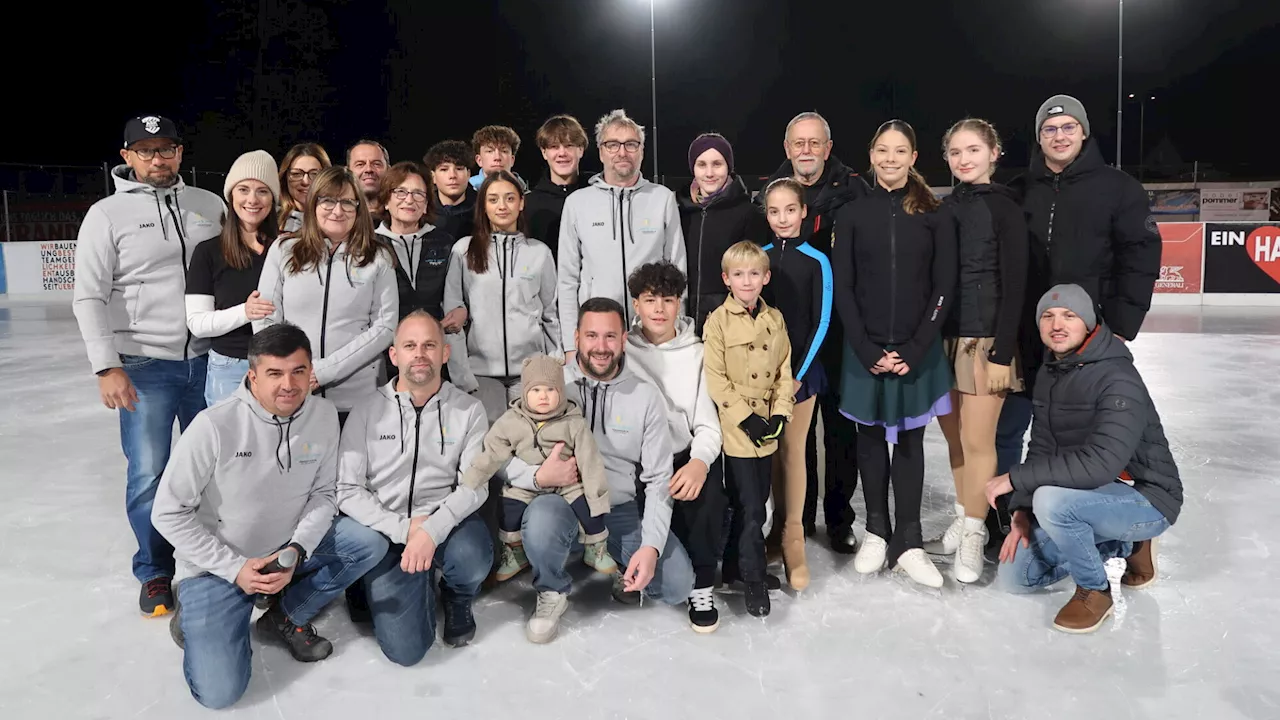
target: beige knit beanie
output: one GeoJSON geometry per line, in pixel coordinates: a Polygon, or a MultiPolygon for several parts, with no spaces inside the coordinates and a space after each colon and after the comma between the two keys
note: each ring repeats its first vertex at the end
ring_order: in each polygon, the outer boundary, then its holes
{"type": "Polygon", "coordinates": [[[235,161],[228,172],[224,185],[224,201],[231,202],[231,192],[235,185],[244,180],[249,179],[257,180],[263,183],[271,190],[275,204],[279,204],[281,191],[279,183],[278,168],[274,158],[264,150],[254,150],[241,155],[235,161]]]}

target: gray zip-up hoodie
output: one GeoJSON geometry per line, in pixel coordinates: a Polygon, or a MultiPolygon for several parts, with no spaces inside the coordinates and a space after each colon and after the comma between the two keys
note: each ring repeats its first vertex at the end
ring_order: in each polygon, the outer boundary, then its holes
{"type": "MultiPolygon", "coordinates": [[[[604,460],[610,503],[614,507],[635,500],[637,478],[644,484],[646,500],[641,529],[641,544],[663,552],[670,528],[672,505],[669,485],[673,473],[671,444],[666,405],[659,389],[626,368],[625,355],[623,364],[614,380],[599,381],[584,375],[576,361],[564,369],[567,398],[578,403],[604,460]]],[[[504,476],[511,485],[538,492],[534,484],[535,468],[514,457],[507,465],[504,476]]]]}
{"type": "Polygon", "coordinates": [[[392,344],[398,320],[398,289],[389,248],[381,247],[374,262],[358,268],[349,258],[346,243],[322,258],[317,267],[292,275],[286,266],[297,238],[287,238],[270,245],[259,283],[261,297],[274,303],[276,312],[266,318],[252,323],[255,333],[273,324],[288,322],[303,328],[312,344],[313,368],[323,396],[333,401],[340,412],[349,412],[359,400],[376,390],[380,369],[379,357],[392,344]]]}
{"type": "Polygon", "coordinates": [[[339,436],[336,410],[330,401],[310,396],[293,415],[281,418],[268,412],[250,392],[247,380],[229,397],[198,414],[177,442],[158,486],[152,512],[152,525],[174,546],[177,569],[175,581],[209,572],[233,584],[247,559],[266,557],[290,542],[297,542],[310,557],[331,526],[336,509],[335,488],[339,436]]]}
{"type": "Polygon", "coordinates": [[[558,247],[559,310],[563,350],[574,350],[573,330],[577,327],[579,305],[593,297],[610,297],[624,307],[625,326],[630,326],[631,310],[626,284],[629,274],[642,265],[663,260],[672,261],[683,273],[686,268],[686,254],[676,197],[667,187],[649,182],[641,176],[634,186],[623,188],[607,184],[600,173],[590,179],[588,186],[568,195],[563,208],[558,247]]]}
{"type": "Polygon", "coordinates": [[[475,375],[489,377],[519,377],[524,358],[544,353],[554,357],[562,357],[559,347],[561,333],[556,299],[557,283],[555,264],[548,247],[540,241],[520,234],[494,233],[491,238],[487,272],[476,275],[467,264],[466,256],[472,237],[463,238],[455,244],[446,282],[444,312],[466,306],[470,320],[466,341],[470,369],[475,375]]]}
{"type": "Polygon", "coordinates": [[[722,437],[718,410],[709,393],[703,361],[705,347],[694,331],[694,321],[687,316],[676,320],[677,335],[671,340],[658,346],[649,342],[638,322],[628,333],[626,355],[631,370],[659,389],[666,401],[673,451],[677,453],[689,450],[691,458],[702,460],[709,468],[721,455],[722,437]]]}
{"type": "Polygon", "coordinates": [[[219,236],[226,205],[214,193],[186,186],[180,176],[172,187],[158,188],[136,181],[128,165],[119,165],[111,171],[116,193],[93,204],[80,227],[77,240],[73,308],[93,372],[121,366],[120,353],[167,360],[184,360],[207,353],[210,340],[191,336],[187,329],[184,304],[186,271],[196,244],[219,236]]]}
{"type": "Polygon", "coordinates": [[[483,449],[483,440],[489,426],[481,402],[446,382],[422,408],[415,408],[409,392],[396,392],[393,380],[359,403],[348,418],[342,433],[338,486],[338,508],[353,519],[387,536],[394,543],[405,544],[412,516],[427,515],[422,527],[438,546],[460,522],[483,505],[488,496],[487,484],[475,490],[460,484],[460,477],[483,449]]]}

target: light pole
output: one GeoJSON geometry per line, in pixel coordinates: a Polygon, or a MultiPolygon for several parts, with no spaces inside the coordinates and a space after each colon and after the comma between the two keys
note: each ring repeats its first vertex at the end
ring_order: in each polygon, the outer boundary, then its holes
{"type": "MultiPolygon", "coordinates": [[[[1145,102],[1149,100],[1153,101],[1157,98],[1153,95],[1136,97],[1139,103],[1140,109],[1140,130],[1139,153],[1139,179],[1142,180],[1145,174],[1145,152],[1144,148],[1145,144],[1145,102]]],[[[1129,93],[1129,99],[1135,99],[1135,94],[1129,93]]]]}
{"type": "Polygon", "coordinates": [[[1123,134],[1122,130],[1123,102],[1123,30],[1124,4],[1123,0],[1119,0],[1119,32],[1118,55],[1118,77],[1117,100],[1117,128],[1116,167],[1122,170],[1121,154],[1123,134]]]}
{"type": "Polygon", "coordinates": [[[656,29],[654,21],[655,14],[654,10],[655,0],[649,0],[650,9],[651,33],[651,91],[652,113],[651,133],[652,139],[653,181],[660,182],[658,171],[658,134],[657,111],[656,82],[656,29]]]}

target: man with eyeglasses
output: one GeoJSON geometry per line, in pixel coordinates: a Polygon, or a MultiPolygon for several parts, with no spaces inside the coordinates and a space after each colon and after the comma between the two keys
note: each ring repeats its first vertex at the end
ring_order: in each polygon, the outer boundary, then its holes
{"type": "Polygon", "coordinates": [[[380,182],[390,166],[389,153],[381,143],[367,139],[361,139],[347,151],[347,167],[357,179],[365,196],[371,215],[378,216],[382,213],[383,209],[379,196],[380,182]]]}
{"type": "MultiPolygon", "coordinates": [[[[1162,244],[1145,190],[1135,178],[1105,163],[1098,143],[1090,136],[1090,123],[1083,103],[1071,96],[1056,95],[1043,102],[1035,118],[1040,148],[1034,153],[1029,171],[1009,184],[1022,195],[1030,238],[1026,312],[1019,343],[1025,384],[1025,392],[1006,398],[997,427],[997,472],[1003,474],[1022,461],[1024,435],[1032,419],[1032,394],[1038,368],[1043,364],[1045,347],[1039,336],[1034,303],[1053,285],[1078,284],[1090,297],[1099,316],[1122,342],[1136,338],[1148,310],[1161,263],[1162,244]]],[[[987,547],[988,560],[999,553],[1009,516],[1003,509],[991,516],[995,526],[987,547]]]]}
{"type": "Polygon", "coordinates": [[[665,260],[686,271],[686,253],[675,194],[665,186],[645,180],[640,170],[644,148],[644,129],[619,108],[600,118],[595,127],[595,137],[604,171],[591,177],[587,186],[570,194],[564,204],[558,238],[558,301],[566,363],[571,366],[576,350],[574,330],[578,325],[579,306],[589,298],[606,297],[623,307],[623,334],[633,321],[627,288],[629,273],[642,265],[665,260]]]}
{"type": "MultiPolygon", "coordinates": [[[[804,187],[807,215],[801,230],[801,241],[807,238],[812,246],[830,257],[839,210],[870,191],[864,179],[832,155],[833,142],[828,122],[818,112],[803,112],[790,119],[784,137],[784,149],[787,159],[769,180],[790,176],[804,187]]],[[[856,515],[850,505],[857,484],[856,424],[839,413],[839,382],[833,382],[818,397],[818,407],[823,421],[825,458],[825,491],[823,512],[830,546],[838,553],[850,554],[856,551],[856,537],[851,530],[856,515]]],[[[815,533],[818,495],[817,422],[811,424],[806,445],[807,489],[803,518],[806,534],[815,533]]],[[[839,378],[843,360],[843,325],[833,315],[826,339],[819,351],[819,358],[829,378],[839,378]]]]}
{"type": "Polygon", "coordinates": [[[116,192],[91,206],[78,232],[73,308],[104,406],[118,412],[122,447],[127,460],[125,510],[139,547],[132,560],[132,571],[142,586],[138,606],[145,617],[161,616],[175,609],[171,585],[175,568],[172,546],[156,531],[151,522],[152,501],[170,453],[175,418],[182,432],[205,406],[204,391],[209,340],[193,337],[187,327],[184,305],[186,271],[197,243],[218,237],[226,210],[223,200],[209,191],[186,186],[179,174],[184,146],[172,120],[154,114],[130,118],[124,129],[123,164],[111,170],[116,192]]]}

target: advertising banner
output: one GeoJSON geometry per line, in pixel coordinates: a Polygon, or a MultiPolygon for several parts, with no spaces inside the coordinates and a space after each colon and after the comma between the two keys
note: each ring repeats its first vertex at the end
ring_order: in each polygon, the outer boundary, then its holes
{"type": "Polygon", "coordinates": [[[1200,212],[1200,189],[1186,189],[1184,190],[1148,190],[1150,210],[1153,215],[1195,215],[1200,212]]]}
{"type": "Polygon", "coordinates": [[[74,290],[75,268],[75,255],[76,241],[64,242],[48,242],[40,243],[41,285],[43,291],[53,291],[74,290]]]}
{"type": "Polygon", "coordinates": [[[1204,225],[1200,223],[1160,223],[1158,227],[1162,240],[1162,257],[1160,274],[1155,285],[1155,293],[1188,294],[1202,293],[1202,280],[1201,273],[1204,248],[1204,225]]]}
{"type": "Polygon", "coordinates": [[[1270,188],[1256,189],[1216,190],[1204,189],[1200,190],[1200,220],[1204,222],[1231,221],[1267,221],[1270,217],[1270,188]]]}
{"type": "Polygon", "coordinates": [[[1280,223],[1259,222],[1251,223],[1205,223],[1204,293],[1280,293],[1280,223]]]}

